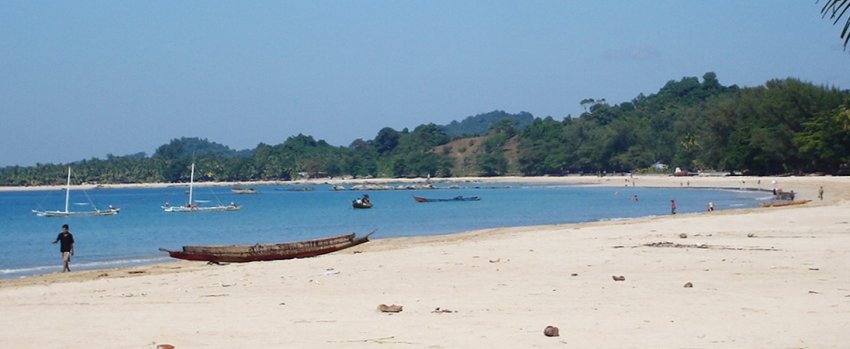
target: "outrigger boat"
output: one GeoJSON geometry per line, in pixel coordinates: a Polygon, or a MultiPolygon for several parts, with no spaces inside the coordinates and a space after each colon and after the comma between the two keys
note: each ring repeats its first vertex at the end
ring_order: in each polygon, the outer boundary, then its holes
{"type": "Polygon", "coordinates": [[[71,172],[71,168],[69,165],[65,192],[65,202],[64,211],[54,210],[39,210],[33,209],[32,212],[41,217],[80,217],[103,216],[109,216],[118,214],[121,209],[110,206],[105,210],[100,210],[92,204],[95,210],[85,211],[69,211],[69,205],[70,193],[71,189],[70,184],[71,172]]]}
{"type": "Polygon", "coordinates": [[[227,205],[220,204],[213,206],[203,206],[196,204],[200,201],[193,201],[193,187],[195,166],[194,161],[191,166],[190,180],[187,204],[182,206],[174,206],[167,202],[161,207],[164,212],[209,212],[232,211],[236,211],[240,210],[240,206],[233,202],[227,205]]]}
{"type": "Polygon", "coordinates": [[[183,246],[181,250],[171,250],[160,248],[160,250],[168,253],[170,257],[187,260],[217,262],[245,262],[279,260],[312,257],[337,251],[358,245],[369,241],[369,237],[373,232],[359,238],[353,233],[319,239],[302,241],[272,244],[238,245],[214,246],[183,246]]]}

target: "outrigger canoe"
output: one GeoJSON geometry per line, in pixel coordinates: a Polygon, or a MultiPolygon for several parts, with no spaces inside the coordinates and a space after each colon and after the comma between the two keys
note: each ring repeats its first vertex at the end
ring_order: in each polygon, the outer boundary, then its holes
{"type": "Polygon", "coordinates": [[[312,257],[337,251],[358,245],[369,241],[369,237],[373,232],[361,237],[356,237],[354,233],[347,234],[319,239],[302,241],[272,244],[238,245],[212,246],[183,246],[181,250],[171,250],[160,248],[160,250],[168,253],[170,257],[187,260],[218,262],[245,262],[279,260],[312,257]]]}

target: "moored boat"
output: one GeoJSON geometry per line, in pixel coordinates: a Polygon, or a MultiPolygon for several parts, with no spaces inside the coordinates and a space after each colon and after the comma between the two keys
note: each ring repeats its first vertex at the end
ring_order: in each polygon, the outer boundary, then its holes
{"type": "Polygon", "coordinates": [[[353,208],[360,209],[366,209],[371,208],[374,206],[373,205],[368,194],[364,194],[361,198],[356,199],[352,201],[352,204],[353,208]]]}
{"type": "Polygon", "coordinates": [[[257,194],[259,193],[256,189],[252,188],[245,188],[235,187],[230,189],[233,194],[257,194]]]}
{"type": "Polygon", "coordinates": [[[359,238],[353,233],[319,239],[273,244],[208,246],[183,246],[181,250],[171,250],[160,248],[160,250],[168,253],[170,257],[187,260],[219,262],[245,262],[279,260],[312,257],[337,251],[367,242],[373,232],[359,238]]]}
{"type": "Polygon", "coordinates": [[[66,186],[64,190],[65,194],[65,201],[64,210],[43,210],[33,209],[32,212],[41,217],[83,217],[106,216],[111,216],[119,213],[120,209],[111,205],[105,210],[100,210],[91,203],[93,210],[85,211],[69,211],[69,203],[71,188],[70,182],[71,180],[71,168],[69,165],[66,186]]]}
{"type": "Polygon", "coordinates": [[[234,202],[226,205],[221,204],[210,206],[202,206],[199,204],[202,200],[194,200],[193,197],[195,163],[193,162],[191,166],[190,179],[188,194],[188,200],[185,205],[177,206],[172,205],[168,202],[161,206],[162,210],[165,212],[222,212],[239,211],[241,207],[234,202]]]}
{"type": "Polygon", "coordinates": [[[427,198],[413,195],[413,199],[417,202],[423,203],[424,202],[440,202],[463,201],[480,201],[480,197],[476,196],[467,197],[461,196],[456,196],[452,198],[427,198]]]}

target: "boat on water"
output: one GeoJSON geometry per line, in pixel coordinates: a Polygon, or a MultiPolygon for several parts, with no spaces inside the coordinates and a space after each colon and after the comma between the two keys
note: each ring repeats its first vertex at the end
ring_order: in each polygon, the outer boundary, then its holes
{"type": "Polygon", "coordinates": [[[236,194],[257,194],[260,192],[253,188],[247,188],[233,187],[235,188],[231,188],[231,193],[236,194]]]}
{"type": "Polygon", "coordinates": [[[188,200],[186,205],[178,206],[174,206],[167,202],[161,207],[164,212],[215,212],[238,211],[241,207],[237,204],[233,202],[227,205],[220,204],[213,206],[202,206],[200,200],[193,200],[193,189],[195,165],[193,161],[191,166],[190,181],[188,195],[188,200]]]}
{"type": "Polygon", "coordinates": [[[361,198],[356,199],[352,201],[352,204],[353,208],[358,209],[366,209],[371,208],[374,206],[373,205],[368,194],[364,194],[361,198]]]}
{"type": "Polygon", "coordinates": [[[71,168],[69,165],[66,186],[64,189],[65,193],[65,205],[63,211],[55,210],[41,210],[33,209],[32,212],[41,217],[80,217],[103,216],[111,216],[119,213],[120,209],[110,206],[105,210],[100,210],[92,203],[93,210],[85,211],[70,211],[69,209],[71,186],[70,187],[71,172],[71,168]]]}
{"type": "Polygon", "coordinates": [[[413,195],[413,199],[417,202],[423,203],[426,202],[441,202],[464,201],[480,201],[480,197],[476,196],[467,197],[463,196],[456,196],[452,198],[427,198],[413,195]]]}
{"type": "Polygon", "coordinates": [[[274,190],[278,191],[282,191],[301,192],[313,191],[316,189],[312,187],[288,187],[286,188],[275,188],[274,190]]]}
{"type": "Polygon", "coordinates": [[[357,238],[355,233],[310,240],[272,244],[238,245],[210,246],[183,246],[181,250],[171,250],[160,248],[161,251],[168,253],[170,257],[187,260],[217,262],[245,262],[279,260],[312,257],[337,251],[358,245],[369,241],[369,237],[374,231],[364,236],[357,238]]]}

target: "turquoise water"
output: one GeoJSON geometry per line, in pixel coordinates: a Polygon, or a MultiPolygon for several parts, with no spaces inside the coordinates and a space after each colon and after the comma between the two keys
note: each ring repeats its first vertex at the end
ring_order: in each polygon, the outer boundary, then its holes
{"type": "Polygon", "coordinates": [[[178,248],[183,245],[268,243],[309,239],[351,232],[364,234],[377,229],[372,239],[443,234],[485,228],[582,222],[670,214],[670,199],[676,199],[678,213],[703,212],[710,200],[718,210],[757,206],[758,200],[768,195],[763,192],[688,188],[591,187],[567,185],[537,185],[517,183],[469,183],[450,189],[447,184],[428,190],[333,191],[326,185],[314,185],[311,191],[291,191],[289,186],[259,186],[257,195],[233,195],[228,187],[200,187],[195,190],[195,199],[227,203],[235,200],[243,209],[237,212],[165,213],[159,207],[167,201],[178,205],[186,200],[185,187],[146,189],[101,189],[72,192],[72,210],[86,210],[92,202],[103,208],[110,204],[121,208],[121,214],[112,217],[56,218],[37,217],[30,209],[63,209],[65,193],[61,190],[0,192],[0,247],[0,278],[11,278],[62,270],[58,246],[50,244],[65,223],[69,224],[77,242],[71,270],[103,268],[161,262],[169,260],[158,248],[178,248]],[[459,195],[481,197],[481,201],[418,203],[412,199],[412,195],[446,199],[459,195]],[[375,206],[371,209],[359,210],[351,208],[351,201],[365,193],[369,193],[375,206]],[[639,201],[629,200],[636,194],[639,201]]]}

